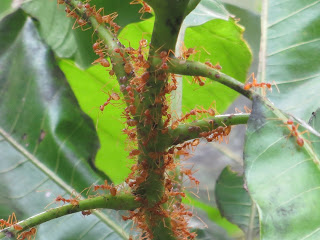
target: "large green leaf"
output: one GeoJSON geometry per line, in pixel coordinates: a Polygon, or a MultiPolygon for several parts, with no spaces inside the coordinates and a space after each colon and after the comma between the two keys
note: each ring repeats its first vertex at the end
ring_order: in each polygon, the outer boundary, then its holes
{"type": "MultiPolygon", "coordinates": [[[[232,19],[225,21],[220,19],[216,19],[199,26],[186,29],[185,43],[188,48],[193,47],[200,51],[193,59],[204,62],[208,60],[215,65],[218,61],[222,67],[221,71],[237,79],[242,82],[246,80],[246,75],[251,63],[251,51],[243,39],[243,33],[244,29],[240,26],[232,19]]],[[[218,111],[223,112],[231,104],[238,94],[234,91],[218,83],[212,83],[208,80],[205,86],[201,87],[197,85],[193,84],[192,85],[186,84],[183,85],[183,98],[182,103],[186,110],[192,108],[196,105],[207,107],[214,101],[216,101],[218,111]],[[197,102],[193,101],[197,98],[197,102]]],[[[188,77],[188,81],[192,81],[188,77]]]]}
{"type": "Polygon", "coordinates": [[[99,110],[99,106],[107,100],[108,96],[106,93],[113,91],[118,92],[120,96],[118,84],[115,78],[110,78],[104,67],[100,66],[95,66],[85,70],[78,69],[70,60],[62,60],[60,63],[60,67],[64,72],[77,98],[82,109],[92,118],[96,125],[101,145],[100,149],[95,160],[95,163],[98,168],[103,171],[116,183],[122,183],[129,173],[130,171],[128,164],[133,163],[128,160],[129,152],[125,152],[126,144],[126,136],[120,131],[124,128],[123,121],[120,116],[125,107],[125,103],[119,106],[108,105],[104,110],[103,113],[99,110]]]}
{"type": "MultiPolygon", "coordinates": [[[[93,161],[99,144],[92,120],[81,111],[74,95],[63,74],[57,65],[52,52],[41,40],[32,19],[20,10],[2,19],[0,23],[0,147],[1,154],[0,159],[0,203],[0,218],[8,218],[8,209],[15,212],[20,220],[40,212],[59,195],[67,197],[74,191],[79,192],[102,179],[95,173],[93,161]]],[[[121,223],[119,215],[111,211],[106,211],[84,218],[80,213],[67,216],[42,225],[38,229],[37,239],[78,239],[82,237],[88,239],[128,239],[129,223],[121,223]]]]}
{"type": "Polygon", "coordinates": [[[261,51],[261,81],[270,82],[275,81],[280,89],[280,93],[275,92],[268,94],[268,98],[280,108],[306,121],[310,119],[311,114],[320,106],[313,103],[320,103],[320,60],[319,56],[320,48],[320,4],[319,0],[312,0],[308,1],[300,0],[291,0],[289,5],[287,1],[267,0],[264,3],[261,51]]]}
{"type": "Polygon", "coordinates": [[[315,104],[319,102],[319,90],[320,62],[317,54],[320,48],[319,42],[320,36],[319,20],[320,2],[316,1],[309,2],[297,0],[291,1],[289,6],[285,1],[276,1],[271,0],[263,2],[264,6],[262,16],[262,31],[260,59],[260,82],[275,82],[281,91],[268,92],[267,96],[273,102],[274,106],[266,101],[259,98],[254,99],[254,105],[252,115],[249,122],[244,156],[246,165],[245,175],[248,183],[248,187],[252,197],[258,206],[261,224],[261,239],[319,239],[318,222],[320,218],[320,213],[312,208],[318,203],[320,178],[319,167],[319,133],[314,132],[312,128],[298,119],[308,120],[319,106],[315,104]],[[299,133],[306,127],[310,133],[303,135],[304,145],[300,148],[294,136],[289,137],[290,131],[285,125],[288,117],[300,123],[299,133]],[[278,108],[291,114],[291,117],[281,112],[278,108]]]}
{"type": "Polygon", "coordinates": [[[221,173],[220,177],[217,181],[215,191],[215,195],[217,204],[222,215],[227,218],[231,222],[237,224],[243,231],[246,235],[246,239],[254,239],[259,232],[259,218],[257,210],[255,205],[252,201],[248,193],[244,188],[244,183],[243,176],[236,175],[238,174],[232,171],[230,167],[226,167],[221,173]]]}
{"type": "Polygon", "coordinates": [[[254,102],[251,116],[248,123],[244,158],[246,167],[245,174],[249,190],[252,198],[257,205],[259,212],[261,224],[261,239],[319,239],[320,235],[319,226],[320,216],[320,212],[317,207],[320,196],[320,173],[319,169],[320,149],[320,134],[316,132],[305,123],[301,121],[298,130],[300,132],[306,128],[310,133],[301,136],[304,140],[304,146],[297,145],[296,137],[291,134],[285,123],[288,116],[280,111],[268,101],[257,98],[254,102]]]}
{"type": "MultiPolygon", "coordinates": [[[[83,31],[79,28],[74,30],[71,29],[75,20],[67,17],[65,11],[65,5],[57,5],[57,0],[32,0],[27,2],[22,6],[29,14],[39,20],[40,24],[41,35],[54,51],[56,55],[62,58],[70,58],[75,59],[76,63],[83,68],[87,68],[97,57],[92,50],[93,38],[93,29],[85,31],[83,31]]],[[[139,8],[139,5],[130,5],[130,0],[123,0],[119,1],[109,0],[93,0],[89,2],[93,6],[95,4],[97,9],[104,7],[104,15],[117,11],[119,16],[115,21],[123,27],[129,23],[140,20],[138,12],[139,8]]]]}

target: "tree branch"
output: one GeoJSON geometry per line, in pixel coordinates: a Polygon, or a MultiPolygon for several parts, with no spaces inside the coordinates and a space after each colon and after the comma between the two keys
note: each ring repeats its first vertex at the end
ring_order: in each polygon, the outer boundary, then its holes
{"type": "Polygon", "coordinates": [[[177,74],[193,76],[201,76],[209,78],[222,84],[229,87],[243,95],[249,99],[252,99],[253,95],[257,95],[258,94],[251,90],[244,90],[244,84],[233,78],[223,73],[222,73],[215,69],[211,68],[203,63],[186,60],[176,59],[171,59],[170,62],[170,67],[168,71],[172,73],[177,74]]]}
{"type": "Polygon", "coordinates": [[[70,204],[48,210],[44,212],[31,217],[18,223],[23,229],[19,231],[15,230],[12,226],[4,229],[0,231],[0,239],[13,234],[17,234],[25,230],[56,218],[86,210],[96,209],[101,208],[105,208],[117,210],[133,210],[139,207],[140,203],[134,200],[135,196],[127,194],[119,194],[115,196],[108,194],[105,195],[79,201],[79,204],[75,206],[70,204]]]}
{"type": "Polygon", "coordinates": [[[171,142],[168,142],[168,147],[179,144],[183,143],[183,142],[197,138],[200,138],[199,133],[206,131],[210,131],[217,128],[217,127],[221,126],[225,127],[226,126],[242,124],[246,124],[249,118],[250,114],[228,114],[226,115],[220,115],[206,119],[197,121],[190,123],[185,124],[181,124],[174,130],[170,129],[168,133],[170,137],[171,142]]]}

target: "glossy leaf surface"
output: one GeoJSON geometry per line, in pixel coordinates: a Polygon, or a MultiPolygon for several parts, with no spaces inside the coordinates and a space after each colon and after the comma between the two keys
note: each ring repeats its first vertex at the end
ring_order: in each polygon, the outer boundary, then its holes
{"type": "MultiPolygon", "coordinates": [[[[54,200],[59,194],[68,199],[71,194],[76,195],[91,185],[102,180],[94,170],[93,162],[99,144],[93,121],[81,111],[74,95],[63,74],[57,65],[52,52],[42,41],[32,19],[19,10],[3,19],[0,23],[0,72],[0,150],[1,154],[0,179],[1,184],[0,197],[1,205],[0,210],[1,218],[8,219],[8,208],[15,212],[19,220],[29,217],[42,211],[46,206],[51,207],[55,205],[54,200]],[[7,31],[8,27],[12,31],[7,31]]],[[[108,239],[127,239],[130,228],[129,223],[121,223],[119,214],[111,211],[97,213],[86,218],[79,213],[60,218],[42,225],[38,228],[37,239],[78,239],[82,237],[89,239],[103,238],[108,239]]]]}

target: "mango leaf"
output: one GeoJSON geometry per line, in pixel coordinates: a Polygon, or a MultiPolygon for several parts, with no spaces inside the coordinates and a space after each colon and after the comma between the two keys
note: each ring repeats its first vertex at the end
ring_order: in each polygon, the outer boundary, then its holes
{"type": "Polygon", "coordinates": [[[299,121],[291,116],[295,123],[299,125],[296,136],[292,134],[292,128],[286,123],[289,116],[280,111],[266,99],[256,98],[254,100],[252,113],[250,118],[248,124],[244,157],[246,169],[245,170],[245,175],[251,197],[257,205],[260,217],[261,235],[261,239],[319,239],[320,235],[319,227],[320,215],[320,211],[313,207],[317,205],[320,197],[320,173],[319,168],[320,160],[320,134],[313,129],[303,121],[299,121]],[[305,139],[303,145],[297,143],[297,137],[305,139]],[[308,130],[308,134],[301,135],[305,129],[308,130]]]}
{"type": "Polygon", "coordinates": [[[261,57],[261,82],[271,82],[275,81],[281,93],[274,91],[268,94],[268,98],[279,108],[304,120],[308,121],[311,115],[319,106],[313,103],[320,103],[320,97],[319,93],[320,85],[320,60],[319,56],[320,48],[320,2],[317,0],[308,1],[296,0],[290,1],[290,6],[285,2],[274,0],[264,1],[264,10],[262,16],[263,26],[262,30],[261,57]],[[288,27],[289,26],[294,26],[294,28],[288,27]]]}
{"type": "Polygon", "coordinates": [[[252,201],[248,193],[244,188],[244,183],[243,176],[236,175],[238,174],[232,171],[230,167],[226,167],[221,173],[220,177],[217,181],[215,191],[215,195],[217,204],[222,215],[227,218],[231,222],[237,224],[243,231],[246,235],[246,239],[254,239],[258,235],[259,231],[259,219],[258,212],[255,205],[252,201]]]}
{"type": "MultiPolygon", "coordinates": [[[[7,219],[9,207],[15,211],[18,218],[20,220],[38,213],[47,206],[54,204],[54,200],[57,195],[68,196],[77,194],[94,183],[101,182],[102,178],[94,171],[95,167],[93,163],[99,144],[92,120],[82,112],[63,74],[57,65],[52,51],[43,43],[31,18],[26,16],[22,10],[18,10],[2,19],[0,23],[0,112],[0,149],[1,153],[0,180],[1,185],[0,192],[0,218],[7,219]]],[[[66,216],[44,224],[38,228],[37,239],[78,239],[82,238],[91,239],[127,239],[131,224],[120,222],[120,217],[115,211],[97,212],[85,219],[80,213],[66,216]]]]}
{"type": "MultiPolygon", "coordinates": [[[[58,57],[63,58],[69,58],[74,59],[79,66],[83,68],[88,68],[96,58],[96,56],[92,50],[92,45],[95,40],[93,36],[93,29],[85,31],[83,31],[79,28],[72,30],[75,20],[66,16],[65,9],[66,5],[58,5],[56,0],[32,0],[24,2],[23,9],[40,22],[40,29],[41,35],[49,46],[50,46],[58,57]]],[[[116,11],[118,12],[119,16],[115,21],[123,27],[127,24],[136,21],[140,21],[138,12],[139,6],[137,5],[130,5],[130,0],[115,1],[113,0],[93,0],[89,2],[91,6],[96,5],[96,9],[104,8],[104,14],[106,15],[116,11]]],[[[84,29],[89,28],[85,25],[84,29]]]]}
{"type": "MultiPolygon", "coordinates": [[[[221,71],[233,77],[242,82],[246,80],[246,75],[251,63],[251,52],[247,44],[243,39],[243,31],[245,30],[232,19],[225,21],[220,19],[216,19],[196,27],[191,27],[186,30],[185,43],[186,47],[191,47],[200,52],[194,56],[191,56],[190,59],[198,60],[202,62],[209,61],[213,64],[219,63],[222,67],[221,71]]],[[[201,87],[195,84],[183,84],[183,90],[182,103],[185,107],[184,109],[189,111],[197,105],[207,108],[215,101],[219,112],[223,112],[231,104],[238,94],[234,91],[218,83],[213,83],[207,80],[205,86],[201,87]],[[193,101],[197,98],[197,102],[193,101]]],[[[192,78],[186,78],[187,82],[192,82],[192,78]]]]}
{"type": "Polygon", "coordinates": [[[109,104],[102,113],[99,109],[99,106],[105,102],[108,98],[107,92],[116,92],[121,96],[118,84],[115,78],[110,78],[104,67],[100,66],[94,66],[86,70],[80,70],[71,60],[61,60],[59,65],[65,74],[71,87],[77,98],[81,107],[93,120],[95,122],[101,145],[96,158],[95,163],[97,167],[108,175],[112,179],[115,184],[122,183],[128,175],[130,171],[128,164],[132,163],[128,158],[129,152],[123,151],[126,147],[126,136],[120,131],[124,128],[123,121],[120,116],[126,104],[114,103],[121,106],[109,104]]]}
{"type": "Polygon", "coordinates": [[[0,7],[0,19],[5,15],[6,15],[7,12],[10,11],[12,2],[12,0],[2,0],[0,7]]]}

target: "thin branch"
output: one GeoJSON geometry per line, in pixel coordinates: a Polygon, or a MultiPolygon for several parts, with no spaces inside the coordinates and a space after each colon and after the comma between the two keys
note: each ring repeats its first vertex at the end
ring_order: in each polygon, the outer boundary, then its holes
{"type": "Polygon", "coordinates": [[[244,90],[244,84],[233,78],[223,73],[222,73],[215,69],[211,68],[203,63],[186,60],[176,59],[171,59],[170,62],[170,67],[168,71],[172,73],[177,74],[193,76],[201,76],[209,78],[226,86],[227,86],[243,95],[249,99],[252,99],[253,95],[258,94],[251,90],[244,90]]]}
{"type": "Polygon", "coordinates": [[[246,124],[249,118],[250,114],[229,114],[227,115],[220,115],[206,119],[197,121],[190,123],[180,125],[174,130],[170,129],[168,133],[170,137],[171,142],[168,143],[168,147],[169,146],[180,144],[186,141],[191,140],[196,138],[200,138],[199,133],[206,131],[210,131],[220,126],[224,126],[223,127],[231,125],[246,124]]]}
{"type": "MultiPolygon", "coordinates": [[[[70,204],[48,210],[44,212],[31,217],[18,223],[23,229],[19,231],[15,230],[12,226],[4,229],[0,231],[0,239],[13,234],[17,234],[25,230],[33,227],[45,222],[70,214],[76,213],[81,211],[94,209],[105,208],[117,210],[133,210],[139,207],[140,203],[134,200],[135,196],[128,194],[119,194],[115,196],[108,194],[105,195],[79,201],[79,204],[75,206],[70,204]]],[[[96,213],[97,215],[100,213],[96,213]]]]}

